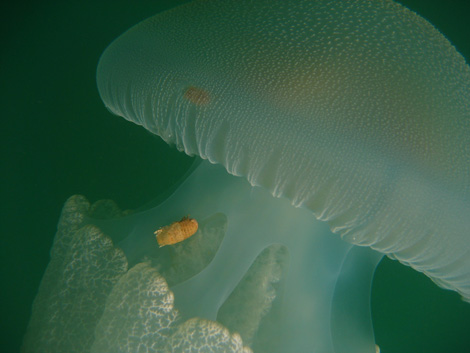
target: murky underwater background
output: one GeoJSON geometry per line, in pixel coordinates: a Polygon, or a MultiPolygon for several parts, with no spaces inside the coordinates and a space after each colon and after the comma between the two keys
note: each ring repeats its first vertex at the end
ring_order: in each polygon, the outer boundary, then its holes
{"type": "MultiPolygon", "coordinates": [[[[0,5],[2,49],[0,72],[2,109],[0,130],[2,145],[1,213],[0,280],[0,352],[17,352],[28,321],[32,302],[49,259],[49,253],[61,209],[66,199],[73,194],[83,194],[91,201],[108,198],[115,200],[121,208],[137,208],[151,200],[175,182],[189,167],[192,161],[143,129],[108,114],[99,97],[95,82],[95,71],[98,58],[108,43],[137,22],[158,12],[184,2],[180,0],[126,1],[64,1],[53,0],[14,2],[0,5]]],[[[439,289],[428,278],[386,258],[376,272],[372,296],[372,310],[377,342],[386,353],[403,352],[469,352],[470,305],[462,303],[457,294],[439,289]]],[[[470,62],[470,2],[465,0],[402,0],[403,4],[416,11],[441,30],[470,62]]]]}

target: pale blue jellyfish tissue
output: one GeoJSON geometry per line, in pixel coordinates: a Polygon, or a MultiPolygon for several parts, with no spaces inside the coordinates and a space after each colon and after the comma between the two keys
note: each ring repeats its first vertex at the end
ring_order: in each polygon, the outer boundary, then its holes
{"type": "Polygon", "coordinates": [[[155,16],[130,29],[109,46],[100,59],[97,74],[99,92],[108,110],[146,128],[183,152],[202,159],[175,191],[155,208],[137,213],[123,213],[111,202],[88,203],[84,197],[71,197],[64,207],[49,264],[33,307],[33,314],[23,346],[23,352],[91,352],[376,352],[369,308],[370,286],[373,272],[383,253],[426,274],[441,287],[458,291],[467,302],[470,298],[470,70],[464,59],[430,23],[393,1],[199,0],[155,16]],[[182,243],[159,248],[153,232],[189,214],[200,222],[197,234],[182,243]]]}

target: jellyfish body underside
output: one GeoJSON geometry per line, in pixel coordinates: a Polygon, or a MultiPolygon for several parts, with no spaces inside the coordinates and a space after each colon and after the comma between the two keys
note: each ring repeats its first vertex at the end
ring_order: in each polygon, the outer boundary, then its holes
{"type": "MultiPolygon", "coordinates": [[[[283,259],[282,270],[272,306],[276,311],[265,319],[275,323],[263,323],[262,327],[271,327],[271,332],[267,329],[260,329],[260,337],[255,336],[253,343],[258,349],[276,352],[300,351],[323,352],[375,352],[375,347],[369,309],[370,289],[373,272],[382,255],[367,248],[357,247],[343,241],[331,232],[327,226],[314,218],[308,210],[293,207],[288,200],[273,197],[266,189],[252,186],[241,178],[228,175],[223,168],[204,161],[196,169],[179,187],[174,194],[157,207],[123,219],[95,223],[114,239],[122,239],[116,244],[124,249],[127,257],[135,264],[148,254],[156,259],[165,255],[154,251],[156,246],[153,232],[156,226],[178,218],[182,214],[188,214],[202,222],[214,215],[223,214],[226,218],[223,238],[213,258],[200,272],[181,282],[172,284],[171,289],[175,296],[175,305],[184,318],[200,317],[212,320],[219,320],[218,312],[235,290],[259,255],[272,245],[283,246],[288,254],[283,259]],[[264,347],[261,342],[271,342],[270,347],[264,347]]],[[[243,297],[245,302],[238,302],[236,312],[228,313],[224,311],[223,318],[235,315],[257,298],[243,297]]],[[[252,283],[254,287],[261,286],[256,291],[264,291],[262,283],[252,283]]],[[[201,226],[203,237],[207,226],[201,226]]],[[[244,331],[234,325],[234,331],[244,331]]]]}

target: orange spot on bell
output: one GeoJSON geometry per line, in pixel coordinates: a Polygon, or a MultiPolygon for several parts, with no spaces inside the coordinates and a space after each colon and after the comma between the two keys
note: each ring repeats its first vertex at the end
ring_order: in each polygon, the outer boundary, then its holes
{"type": "Polygon", "coordinates": [[[189,86],[186,90],[184,94],[184,98],[188,100],[194,104],[200,106],[209,104],[211,99],[209,92],[201,88],[200,88],[193,86],[189,86]]]}

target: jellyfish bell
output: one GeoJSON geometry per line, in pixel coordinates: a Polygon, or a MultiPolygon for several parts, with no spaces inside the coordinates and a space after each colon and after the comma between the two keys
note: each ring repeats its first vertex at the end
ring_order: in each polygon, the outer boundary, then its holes
{"type": "Polygon", "coordinates": [[[227,231],[215,257],[200,273],[172,287],[177,305],[185,315],[214,318],[260,252],[271,244],[284,244],[290,251],[280,318],[285,336],[294,338],[279,345],[281,351],[375,351],[368,309],[368,286],[380,254],[351,244],[368,246],[428,275],[440,286],[457,291],[466,301],[470,300],[470,123],[470,67],[450,43],[428,22],[395,2],[385,0],[340,2],[295,0],[281,1],[208,1],[195,1],[146,20],[119,37],[103,53],[97,71],[98,88],[105,105],[113,113],[142,126],[189,155],[196,155],[205,160],[171,197],[152,210],[133,217],[126,227],[107,228],[121,244],[128,256],[145,253],[155,220],[164,223],[188,213],[199,220],[221,211],[227,218],[227,231]],[[365,287],[351,297],[362,303],[363,315],[348,315],[361,324],[351,324],[342,306],[355,307],[347,297],[351,278],[365,287]],[[342,336],[346,327],[357,327],[357,332],[342,336]]]}

